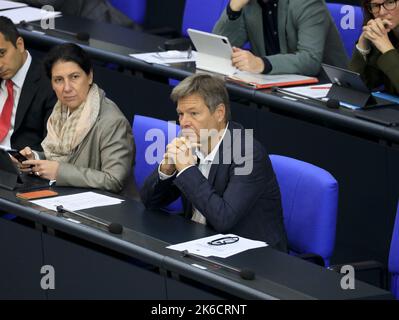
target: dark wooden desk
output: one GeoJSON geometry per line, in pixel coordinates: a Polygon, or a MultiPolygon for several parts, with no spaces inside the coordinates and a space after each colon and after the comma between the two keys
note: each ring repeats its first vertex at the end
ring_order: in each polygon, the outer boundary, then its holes
{"type": "MultiPolygon", "coordinates": [[[[168,245],[212,235],[213,231],[206,227],[192,222],[178,216],[156,211],[146,211],[141,203],[128,200],[119,205],[81,210],[94,216],[124,225],[124,232],[120,235],[114,235],[105,230],[77,218],[83,224],[78,224],[57,216],[56,213],[16,198],[13,192],[0,190],[0,212],[14,213],[19,217],[12,221],[0,217],[0,252],[1,256],[0,299],[17,298],[59,299],[70,298],[85,299],[89,298],[170,299],[222,299],[236,297],[250,299],[387,299],[392,298],[388,292],[358,281],[354,290],[344,290],[340,288],[341,275],[267,247],[248,251],[222,260],[226,264],[240,268],[251,268],[256,274],[255,280],[243,280],[236,274],[182,256],[181,252],[165,249],[168,245]],[[44,291],[40,287],[42,265],[51,265],[55,271],[55,290],[44,291]],[[209,268],[205,270],[194,267],[193,262],[209,268]]],[[[60,195],[69,194],[84,190],[65,188],[56,188],[60,195]]]]}

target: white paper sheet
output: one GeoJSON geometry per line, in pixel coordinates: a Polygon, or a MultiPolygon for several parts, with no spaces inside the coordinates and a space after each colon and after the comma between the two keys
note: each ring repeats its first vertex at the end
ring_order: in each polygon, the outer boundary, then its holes
{"type": "Polygon", "coordinates": [[[197,56],[197,52],[191,50],[191,57],[188,57],[187,51],[183,51],[171,50],[172,51],[159,52],[155,52],[136,54],[130,54],[131,57],[144,61],[148,63],[152,63],[166,65],[173,63],[190,62],[195,61],[197,56]]]}
{"type": "Polygon", "coordinates": [[[251,249],[269,246],[266,242],[252,240],[231,234],[225,235],[221,234],[216,235],[191,241],[169,246],[167,248],[178,251],[182,251],[187,250],[188,252],[206,257],[213,256],[223,258],[225,258],[244,251],[251,249]],[[217,239],[226,238],[226,237],[233,238],[238,237],[239,240],[236,242],[227,244],[219,245],[212,245],[208,243],[217,239]]]}
{"type": "Polygon", "coordinates": [[[13,9],[9,10],[1,11],[1,15],[7,17],[12,20],[14,24],[18,24],[22,21],[25,20],[26,22],[39,21],[43,19],[44,20],[61,16],[61,12],[52,12],[44,10],[37,8],[27,7],[23,7],[21,8],[13,9]]]}
{"type": "Polygon", "coordinates": [[[124,200],[119,199],[103,195],[93,192],[85,192],[81,193],[65,196],[54,197],[45,199],[30,201],[37,205],[41,206],[50,210],[56,211],[56,206],[61,205],[66,209],[73,211],[91,208],[95,207],[99,207],[119,204],[123,202],[124,200]]]}
{"type": "Polygon", "coordinates": [[[286,91],[296,94],[300,94],[299,95],[318,99],[326,97],[332,85],[333,84],[329,83],[327,84],[310,85],[306,86],[300,86],[289,88],[285,88],[285,92],[286,91]]]}
{"type": "Polygon", "coordinates": [[[16,8],[22,7],[26,7],[28,5],[24,3],[15,2],[11,1],[0,0],[0,10],[6,10],[16,8]]]}

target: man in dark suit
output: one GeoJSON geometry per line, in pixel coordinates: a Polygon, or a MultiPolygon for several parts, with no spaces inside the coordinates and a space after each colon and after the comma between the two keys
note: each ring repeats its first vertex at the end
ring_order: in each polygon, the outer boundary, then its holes
{"type": "Polygon", "coordinates": [[[11,20],[5,17],[0,17],[0,77],[1,81],[0,90],[0,147],[7,148],[12,148],[20,150],[26,146],[31,146],[36,150],[42,150],[40,145],[46,134],[46,128],[47,120],[55,104],[56,100],[55,95],[51,87],[51,83],[44,74],[40,64],[32,58],[27,50],[25,50],[24,42],[11,20]]]}
{"type": "Polygon", "coordinates": [[[228,94],[223,81],[210,75],[198,74],[187,78],[174,88],[170,98],[177,103],[177,111],[182,131],[181,135],[168,144],[161,164],[146,181],[141,191],[142,200],[147,208],[156,209],[164,207],[182,195],[185,216],[196,222],[208,225],[219,233],[232,233],[252,239],[261,240],[282,251],[287,251],[287,241],[283,221],[280,192],[270,161],[265,150],[252,136],[252,130],[246,130],[239,124],[231,121],[228,94]]]}

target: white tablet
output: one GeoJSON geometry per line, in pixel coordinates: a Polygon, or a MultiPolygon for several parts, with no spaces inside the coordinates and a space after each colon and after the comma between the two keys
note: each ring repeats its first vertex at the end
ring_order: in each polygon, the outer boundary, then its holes
{"type": "Polygon", "coordinates": [[[231,63],[232,48],[227,37],[226,37],[193,29],[186,29],[196,49],[198,54],[196,62],[196,68],[227,75],[233,75],[237,70],[231,63]]]}

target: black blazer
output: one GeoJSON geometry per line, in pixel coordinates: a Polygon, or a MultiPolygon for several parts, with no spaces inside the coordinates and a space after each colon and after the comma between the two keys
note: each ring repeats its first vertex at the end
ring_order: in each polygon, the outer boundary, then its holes
{"type": "Polygon", "coordinates": [[[125,27],[134,28],[139,28],[139,26],[132,21],[128,16],[111,5],[108,0],[17,0],[19,1],[35,7],[41,7],[45,5],[50,5],[54,7],[55,11],[61,11],[64,15],[76,16],[107,23],[118,24],[125,27]]]}
{"type": "Polygon", "coordinates": [[[236,170],[243,167],[227,139],[228,134],[232,134],[233,129],[238,129],[238,135],[231,139],[242,148],[240,149],[245,151],[245,141],[243,127],[236,123],[230,122],[225,136],[220,146],[214,161],[211,167],[208,179],[204,177],[197,167],[191,167],[187,169],[180,175],[163,181],[159,179],[158,168],[147,179],[141,191],[141,197],[145,206],[150,209],[160,209],[182,196],[185,217],[191,218],[193,205],[206,217],[208,226],[221,233],[232,233],[252,239],[264,241],[273,246],[283,251],[287,251],[287,240],[283,222],[281,199],[280,193],[276,178],[269,159],[265,150],[257,140],[253,139],[253,151],[245,159],[253,161],[252,172],[240,176],[236,170]],[[219,162],[215,163],[217,158],[219,162]]]}
{"type": "Polygon", "coordinates": [[[41,63],[32,58],[32,61],[23,85],[17,109],[14,127],[14,131],[11,137],[11,147],[18,150],[28,146],[35,150],[42,151],[41,143],[47,134],[47,121],[57,100],[52,88],[49,80],[44,73],[41,63]]]}

